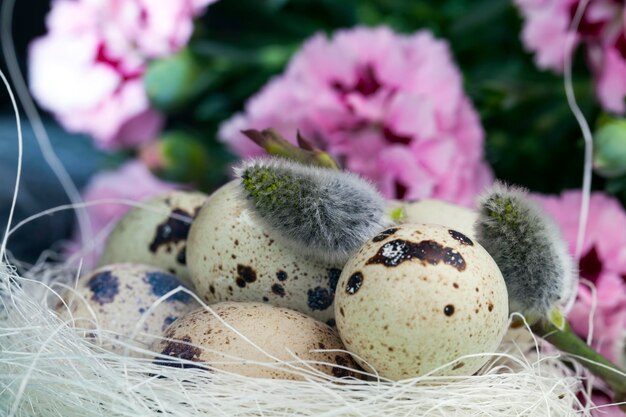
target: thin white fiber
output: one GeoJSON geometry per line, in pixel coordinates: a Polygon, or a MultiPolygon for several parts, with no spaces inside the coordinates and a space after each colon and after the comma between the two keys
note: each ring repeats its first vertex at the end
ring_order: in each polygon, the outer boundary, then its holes
{"type": "MultiPolygon", "coordinates": [[[[576,259],[580,259],[585,237],[588,215],[591,186],[593,148],[593,137],[589,125],[576,100],[572,82],[572,64],[573,54],[565,53],[564,72],[564,86],[569,107],[578,123],[585,142],[584,162],[582,192],[582,197],[575,253],[576,259]]],[[[589,1],[590,0],[581,0],[578,5],[573,19],[571,24],[568,42],[574,42],[574,34],[579,26],[589,1]]]]}
{"type": "MultiPolygon", "coordinates": [[[[503,343],[498,354],[491,354],[488,365],[477,375],[447,380],[441,377],[424,377],[398,382],[380,380],[364,381],[341,381],[312,370],[296,358],[292,361],[264,365],[288,370],[303,377],[304,381],[271,380],[246,377],[217,370],[183,369],[154,365],[154,355],[129,342],[125,348],[146,354],[144,358],[130,357],[108,352],[81,336],[81,329],[74,329],[47,307],[45,301],[54,289],[37,281],[20,276],[5,263],[0,268],[0,410],[0,415],[17,416],[85,416],[245,416],[556,416],[587,416],[588,412],[575,410],[581,408],[575,394],[581,387],[582,370],[565,367],[555,352],[543,353],[531,340],[503,343]]],[[[41,281],[72,283],[75,274],[59,266],[41,270],[41,281]]],[[[101,330],[96,336],[112,341],[115,335],[101,330]]],[[[240,361],[234,357],[227,357],[228,361],[240,361]]],[[[227,323],[236,329],[236,323],[227,323]]]]}
{"type": "Polygon", "coordinates": [[[22,169],[23,149],[23,141],[20,117],[15,98],[9,83],[1,69],[0,72],[0,76],[6,88],[10,98],[15,115],[18,139],[18,154],[15,185],[5,232],[0,245],[0,259],[4,260],[5,256],[7,242],[9,235],[9,229],[12,222],[18,195],[22,169]]]}

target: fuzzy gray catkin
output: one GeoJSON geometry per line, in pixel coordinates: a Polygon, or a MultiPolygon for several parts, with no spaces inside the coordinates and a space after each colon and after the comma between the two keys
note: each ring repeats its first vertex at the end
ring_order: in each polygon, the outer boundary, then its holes
{"type": "Polygon", "coordinates": [[[253,210],[262,221],[301,248],[319,259],[344,261],[366,241],[385,228],[389,223],[385,217],[385,200],[369,182],[352,173],[299,164],[280,158],[270,158],[246,161],[235,171],[241,179],[241,185],[253,210]]]}
{"type": "Polygon", "coordinates": [[[526,190],[510,186],[497,182],[481,197],[479,205],[479,217],[475,227],[478,242],[489,252],[499,267],[507,284],[511,312],[519,312],[523,314],[538,314],[545,317],[555,305],[566,301],[574,289],[576,280],[576,273],[573,261],[557,226],[553,221],[528,195],[526,190]]]}

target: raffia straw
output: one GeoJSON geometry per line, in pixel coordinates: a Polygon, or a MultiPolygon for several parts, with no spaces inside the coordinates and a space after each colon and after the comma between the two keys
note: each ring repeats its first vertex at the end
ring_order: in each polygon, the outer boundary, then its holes
{"type": "MultiPolygon", "coordinates": [[[[544,349],[529,337],[517,342],[511,339],[501,346],[498,353],[489,355],[489,362],[478,374],[449,380],[441,377],[428,376],[397,382],[373,378],[369,381],[341,380],[316,372],[294,356],[293,361],[253,363],[260,366],[278,367],[301,376],[305,381],[274,380],[246,377],[212,369],[215,364],[207,363],[208,370],[158,366],[152,362],[156,355],[131,343],[125,344],[126,349],[143,352],[144,357],[129,357],[106,351],[81,336],[81,329],[73,329],[46,306],[57,299],[60,281],[72,288],[76,273],[64,265],[39,265],[35,270],[37,276],[23,277],[3,263],[0,272],[0,416],[62,416],[66,417],[117,416],[354,416],[588,416],[576,396],[584,376],[582,369],[566,367],[557,353],[544,349]]],[[[116,336],[112,332],[99,331],[97,337],[112,342],[116,336]]],[[[230,356],[225,361],[240,362],[239,358],[230,356]]],[[[237,323],[227,323],[235,329],[237,323]]]]}

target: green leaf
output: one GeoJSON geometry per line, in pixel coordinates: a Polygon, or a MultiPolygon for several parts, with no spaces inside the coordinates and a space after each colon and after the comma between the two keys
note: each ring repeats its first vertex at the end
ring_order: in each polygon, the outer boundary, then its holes
{"type": "Polygon", "coordinates": [[[156,175],[166,180],[181,183],[186,183],[198,185],[202,185],[206,176],[206,171],[212,168],[210,162],[208,153],[201,141],[192,135],[181,131],[170,131],[163,134],[156,143],[144,147],[141,151],[140,156],[156,175]]]}

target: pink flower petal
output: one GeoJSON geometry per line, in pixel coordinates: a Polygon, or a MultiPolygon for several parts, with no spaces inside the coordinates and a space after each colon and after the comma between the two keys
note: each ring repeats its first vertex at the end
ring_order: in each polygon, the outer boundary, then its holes
{"type": "Polygon", "coordinates": [[[392,196],[396,195],[396,188],[398,183],[407,189],[406,193],[403,197],[408,200],[413,200],[423,198],[430,196],[435,185],[431,176],[417,164],[414,156],[406,149],[399,146],[394,146],[384,150],[380,156],[378,164],[382,171],[381,190],[385,196],[392,196]]]}
{"type": "Polygon", "coordinates": [[[98,49],[98,39],[86,34],[80,37],[63,36],[55,37],[50,36],[36,40],[31,44],[29,74],[31,88],[33,95],[43,107],[49,110],[57,111],[61,113],[70,113],[78,109],[93,107],[111,95],[120,83],[120,76],[108,67],[101,65],[94,65],[93,61],[98,49]]]}
{"type": "Polygon", "coordinates": [[[386,125],[400,135],[404,135],[413,137],[418,140],[423,140],[431,138],[435,135],[436,129],[435,109],[429,97],[420,96],[412,94],[403,93],[399,93],[394,96],[389,105],[389,109],[386,119],[386,125]]]}
{"type": "Polygon", "coordinates": [[[418,157],[421,164],[435,177],[443,177],[448,173],[455,161],[455,154],[457,151],[453,138],[442,136],[435,139],[426,141],[415,145],[414,152],[418,157]]]}
{"type": "Polygon", "coordinates": [[[623,114],[626,110],[625,98],[626,96],[626,62],[619,52],[613,48],[608,48],[604,50],[604,60],[598,77],[596,89],[599,101],[604,108],[615,113],[623,114]]]}
{"type": "Polygon", "coordinates": [[[74,112],[70,114],[60,115],[60,120],[67,129],[78,132],[88,132],[94,136],[97,145],[104,149],[114,149],[132,144],[137,145],[154,139],[161,124],[160,117],[149,109],[149,103],[141,81],[137,80],[126,83],[107,100],[102,102],[96,107],[86,110],[74,112]],[[150,122],[145,126],[145,131],[134,137],[129,137],[125,135],[137,133],[137,127],[132,128],[132,121],[138,117],[144,117],[143,120],[150,122]],[[124,129],[126,124],[131,122],[131,129],[124,129]],[[151,116],[146,117],[147,112],[152,112],[151,116]]]}

